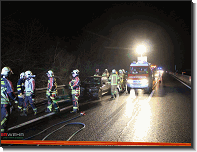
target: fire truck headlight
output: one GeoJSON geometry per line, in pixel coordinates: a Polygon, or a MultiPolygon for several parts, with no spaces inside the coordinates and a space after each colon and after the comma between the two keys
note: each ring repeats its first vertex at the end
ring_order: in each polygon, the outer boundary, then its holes
{"type": "Polygon", "coordinates": [[[128,83],[133,83],[133,80],[127,80],[128,83]]]}
{"type": "Polygon", "coordinates": [[[148,80],[147,79],[143,79],[142,82],[142,84],[145,84],[143,85],[148,84],[148,80]]]}

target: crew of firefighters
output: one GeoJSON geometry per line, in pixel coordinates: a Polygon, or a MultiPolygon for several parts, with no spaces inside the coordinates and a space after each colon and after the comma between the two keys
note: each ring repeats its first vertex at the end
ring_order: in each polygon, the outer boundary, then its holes
{"type": "MultiPolygon", "coordinates": [[[[29,107],[32,107],[35,116],[37,113],[37,109],[34,103],[35,95],[35,81],[34,77],[35,77],[30,70],[21,73],[17,85],[18,96],[17,97],[14,93],[14,89],[12,83],[8,78],[13,73],[10,67],[4,67],[1,72],[1,132],[7,132],[7,125],[9,118],[10,114],[14,108],[15,107],[17,107],[17,109],[20,113],[21,116],[27,116],[29,107]],[[9,100],[9,97],[15,102],[13,103],[9,100]]],[[[54,79],[54,74],[52,70],[49,70],[46,74],[48,78],[47,88],[46,95],[48,102],[45,112],[49,113],[52,112],[60,112],[60,109],[58,105],[57,94],[57,85],[55,77],[54,79]]],[[[111,84],[111,98],[114,99],[118,96],[118,92],[123,90],[124,85],[123,85],[125,70],[120,68],[119,73],[114,69],[113,68],[111,76],[106,68],[104,72],[101,77],[107,77],[107,78],[111,84]]],[[[80,87],[79,70],[77,69],[71,72],[72,76],[72,80],[69,83],[69,84],[71,91],[73,106],[73,110],[69,113],[77,113],[79,110],[79,106],[78,101],[80,94],[80,87]]],[[[94,76],[100,76],[99,69],[96,69],[96,74],[95,72],[94,76]]]]}

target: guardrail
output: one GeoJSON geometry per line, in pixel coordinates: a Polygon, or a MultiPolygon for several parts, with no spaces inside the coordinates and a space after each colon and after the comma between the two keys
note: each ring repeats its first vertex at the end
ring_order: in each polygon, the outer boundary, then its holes
{"type": "MultiPolygon", "coordinates": [[[[46,95],[47,87],[43,88],[36,88],[35,91],[35,104],[43,102],[46,100],[47,100],[46,95]]],[[[66,89],[67,85],[58,85],[57,88],[58,96],[64,96],[68,95],[69,97],[70,91],[67,87],[66,89]]],[[[19,93],[15,92],[13,92],[17,95],[19,93]]]]}
{"type": "Polygon", "coordinates": [[[178,78],[186,83],[191,85],[191,76],[186,75],[182,74],[175,73],[171,72],[168,73],[178,78]]]}

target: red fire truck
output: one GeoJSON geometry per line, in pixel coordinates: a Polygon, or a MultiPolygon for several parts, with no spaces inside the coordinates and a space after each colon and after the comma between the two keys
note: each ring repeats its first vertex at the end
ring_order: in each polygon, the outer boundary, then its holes
{"type": "Polygon", "coordinates": [[[146,92],[144,93],[150,93],[152,90],[154,78],[154,76],[151,69],[151,64],[145,61],[138,61],[137,64],[134,60],[134,62],[130,64],[130,70],[128,71],[127,86],[127,90],[129,94],[131,89],[135,89],[136,92],[136,89],[142,89],[146,92]]]}

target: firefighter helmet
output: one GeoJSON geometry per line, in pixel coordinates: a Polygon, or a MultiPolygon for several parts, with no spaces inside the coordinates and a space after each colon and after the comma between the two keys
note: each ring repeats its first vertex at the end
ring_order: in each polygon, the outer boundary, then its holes
{"type": "Polygon", "coordinates": [[[32,72],[29,70],[25,72],[26,78],[29,78],[33,76],[32,72]]]}
{"type": "Polygon", "coordinates": [[[114,69],[113,68],[112,73],[116,73],[116,70],[114,69]]]}
{"type": "Polygon", "coordinates": [[[25,72],[22,72],[20,75],[20,79],[24,79],[25,77],[25,72]]]}
{"type": "Polygon", "coordinates": [[[75,70],[73,70],[72,74],[79,75],[79,70],[77,69],[75,70]]]}
{"type": "Polygon", "coordinates": [[[9,74],[9,73],[13,74],[12,70],[10,70],[12,69],[8,67],[4,67],[1,72],[1,75],[3,75],[7,77],[9,74]]]}
{"type": "Polygon", "coordinates": [[[46,73],[48,77],[53,77],[54,75],[53,71],[51,70],[50,70],[46,73]]]}

